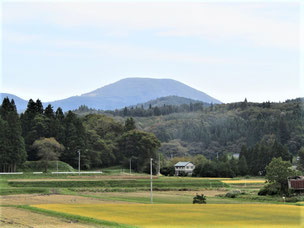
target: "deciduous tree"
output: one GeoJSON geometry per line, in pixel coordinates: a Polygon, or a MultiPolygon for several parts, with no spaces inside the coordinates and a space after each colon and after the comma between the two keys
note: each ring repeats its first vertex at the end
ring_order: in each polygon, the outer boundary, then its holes
{"type": "Polygon", "coordinates": [[[51,161],[58,160],[61,152],[64,150],[64,146],[60,144],[53,138],[41,138],[43,139],[35,140],[35,142],[33,144],[33,149],[37,150],[37,153],[38,157],[43,164],[45,169],[45,172],[47,172],[48,168],[48,162],[51,161]]]}

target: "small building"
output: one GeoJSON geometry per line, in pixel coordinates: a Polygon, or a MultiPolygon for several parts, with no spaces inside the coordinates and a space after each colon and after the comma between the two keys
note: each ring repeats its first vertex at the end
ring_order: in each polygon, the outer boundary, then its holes
{"type": "Polygon", "coordinates": [[[298,191],[303,191],[304,189],[304,176],[295,176],[297,177],[292,177],[288,178],[288,185],[289,189],[295,190],[298,191]]]}
{"type": "Polygon", "coordinates": [[[195,169],[195,165],[193,163],[189,162],[179,162],[174,165],[175,169],[175,176],[179,176],[188,175],[188,176],[192,175],[193,170],[195,169]]]}

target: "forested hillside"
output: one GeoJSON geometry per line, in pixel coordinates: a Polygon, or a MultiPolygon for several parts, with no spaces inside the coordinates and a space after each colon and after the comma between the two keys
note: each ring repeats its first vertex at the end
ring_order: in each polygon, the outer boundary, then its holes
{"type": "MultiPolygon", "coordinates": [[[[126,118],[133,117],[139,129],[154,133],[161,142],[160,152],[168,158],[193,156],[196,155],[203,155],[209,159],[215,160],[226,155],[240,155],[240,158],[247,168],[246,173],[257,175],[260,171],[263,172],[266,165],[270,162],[273,157],[281,157],[285,160],[292,160],[292,157],[297,155],[298,151],[304,144],[304,122],[303,99],[299,99],[289,100],[283,103],[273,103],[269,102],[259,103],[251,103],[246,100],[243,102],[215,105],[205,105],[201,103],[194,103],[178,105],[149,106],[148,108],[138,107],[125,108],[120,110],[110,111],[102,111],[102,113],[112,116],[122,123],[126,118]]],[[[94,111],[82,106],[75,112],[81,115],[87,112],[94,111]]]]}
{"type": "Polygon", "coordinates": [[[64,148],[60,153],[59,159],[75,167],[78,165],[78,152],[81,152],[81,169],[93,169],[115,165],[128,165],[131,158],[135,170],[144,171],[150,157],[157,158],[157,150],[163,155],[162,160],[164,165],[172,164],[165,161],[171,158],[184,157],[189,160],[195,157],[203,171],[196,171],[196,175],[228,176],[249,174],[254,175],[264,174],[265,167],[273,157],[280,157],[284,160],[292,160],[304,144],[304,115],[302,99],[289,100],[283,103],[251,103],[246,101],[236,103],[212,105],[207,106],[201,103],[177,105],[165,105],[161,107],[150,107],[146,109],[142,107],[128,108],[112,111],[103,111],[103,114],[94,114],[82,115],[96,111],[83,106],[76,110],[77,115],[71,111],[63,113],[60,107],[55,112],[50,104],[45,109],[40,101],[29,100],[26,112],[18,116],[14,102],[6,98],[3,102],[0,111],[0,135],[1,141],[0,154],[1,158],[0,163],[1,170],[14,170],[26,160],[42,160],[41,152],[37,146],[37,140],[45,138],[51,142],[55,140],[64,148]],[[211,161],[207,162],[196,155],[203,155],[211,161]],[[231,159],[235,154],[239,154],[239,160],[231,159]],[[237,165],[241,171],[231,169],[237,165]],[[213,172],[203,173],[207,168],[213,172]],[[203,165],[208,165],[205,170],[203,165]]]}
{"type": "Polygon", "coordinates": [[[161,150],[168,156],[180,156],[202,154],[209,158],[214,158],[218,155],[229,153],[231,154],[240,152],[242,146],[252,147],[263,141],[269,144],[276,142],[286,146],[291,154],[296,155],[300,147],[304,145],[304,116],[302,99],[296,99],[287,101],[283,103],[272,103],[268,102],[262,103],[250,103],[246,101],[237,103],[214,105],[197,111],[188,109],[183,112],[149,117],[134,117],[140,129],[154,133],[162,143],[161,150]]]}

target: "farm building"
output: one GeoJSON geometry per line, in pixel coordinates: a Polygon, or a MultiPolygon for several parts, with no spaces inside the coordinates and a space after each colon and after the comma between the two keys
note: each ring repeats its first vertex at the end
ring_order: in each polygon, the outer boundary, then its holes
{"type": "Polygon", "coordinates": [[[288,178],[288,185],[289,189],[303,191],[304,189],[304,176],[295,176],[297,177],[292,177],[288,178]]]}
{"type": "Polygon", "coordinates": [[[195,169],[195,165],[193,163],[189,162],[179,162],[177,163],[176,163],[174,167],[175,167],[175,175],[177,176],[186,175],[184,174],[188,175],[192,175],[193,170],[195,169]]]}

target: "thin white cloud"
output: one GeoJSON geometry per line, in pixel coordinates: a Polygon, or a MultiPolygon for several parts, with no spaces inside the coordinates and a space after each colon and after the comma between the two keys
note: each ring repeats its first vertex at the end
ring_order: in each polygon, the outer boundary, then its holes
{"type": "MultiPolygon", "coordinates": [[[[298,49],[300,40],[300,23],[296,18],[295,22],[280,16],[280,12],[276,13],[272,11],[269,14],[265,13],[271,4],[255,3],[251,9],[249,2],[245,4],[235,3],[228,4],[214,3],[187,3],[183,2],[163,3],[123,3],[89,2],[87,3],[28,3],[20,5],[16,4],[4,4],[3,10],[4,20],[5,23],[17,23],[21,21],[32,20],[39,20],[57,26],[63,26],[68,28],[75,27],[98,28],[106,29],[111,34],[123,34],[127,31],[131,31],[154,30],[157,35],[164,36],[193,36],[211,40],[217,42],[224,42],[231,39],[238,39],[242,40],[250,45],[294,49],[298,49]]],[[[271,3],[275,5],[280,4],[284,7],[284,4],[300,7],[298,3],[292,2],[293,3],[271,3]]],[[[289,12],[291,17],[296,17],[292,14],[297,14],[300,12],[289,12]]]]}
{"type": "Polygon", "coordinates": [[[224,58],[212,56],[203,56],[191,53],[172,51],[167,51],[159,49],[146,47],[146,46],[133,45],[125,43],[116,42],[97,42],[77,40],[57,39],[36,35],[29,35],[22,33],[13,32],[6,30],[5,33],[4,40],[15,43],[24,44],[32,42],[33,44],[39,40],[51,47],[47,50],[25,50],[24,52],[28,54],[47,56],[76,57],[87,57],[91,55],[97,55],[107,57],[109,56],[123,58],[131,58],[139,60],[146,59],[156,61],[170,61],[182,63],[216,64],[221,64],[236,63],[238,64],[242,61],[231,58],[224,58]],[[84,53],[78,52],[79,49],[86,50],[84,53]],[[66,50],[73,50],[73,52],[66,50]]]}

